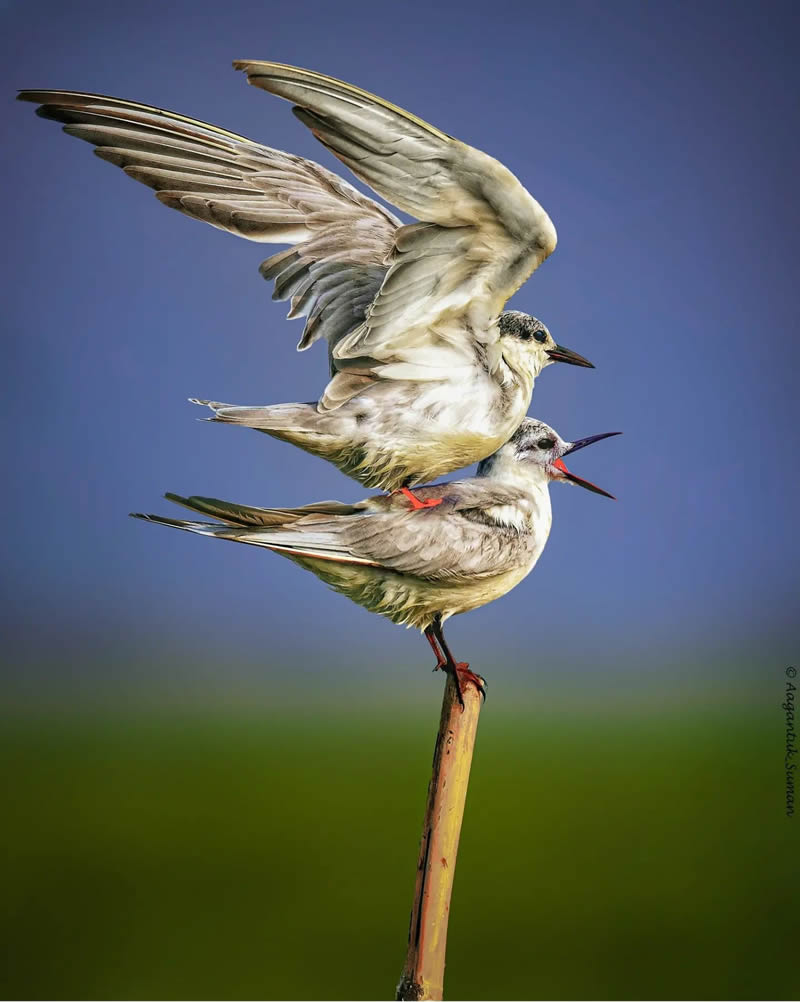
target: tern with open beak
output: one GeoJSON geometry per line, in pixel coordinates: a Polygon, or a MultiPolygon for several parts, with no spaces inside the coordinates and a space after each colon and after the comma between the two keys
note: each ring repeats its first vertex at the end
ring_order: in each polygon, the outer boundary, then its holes
{"type": "Polygon", "coordinates": [[[504,165],[377,96],[319,73],[271,62],[237,61],[251,84],[292,102],[295,114],[332,153],[378,194],[420,221],[410,225],[333,173],[311,161],[270,148],[208,124],[150,106],[93,94],[54,90],[23,90],[19,98],[39,103],[39,115],[64,123],[64,132],[93,144],[98,156],[122,168],[128,176],[156,190],[160,202],[185,214],[252,241],[293,245],[262,262],[261,274],[275,283],[274,298],[291,301],[290,317],[306,317],[299,350],[324,337],[328,343],[331,378],[318,402],[243,407],[196,399],[214,410],[213,420],[252,427],[324,458],[365,485],[386,490],[407,489],[483,459],[509,438],[529,408],[535,377],[554,360],[591,368],[585,358],[556,343],[545,325],[529,314],[502,310],[507,301],[556,247],[556,230],[543,208],[504,165]]]}
{"type": "Polygon", "coordinates": [[[403,494],[379,495],[351,505],[330,500],[297,508],[257,508],[206,498],[166,494],[167,498],[196,512],[218,519],[217,523],[177,520],[155,515],[136,514],[132,516],[205,535],[265,547],[291,559],[364,608],[423,631],[436,655],[437,667],[455,674],[460,690],[464,683],[482,684],[466,663],[455,660],[444,638],[443,623],[451,616],[480,607],[506,594],[531,571],[547,543],[552,517],[548,486],[551,481],[572,483],[608,497],[613,496],[569,471],[562,458],[585,446],[618,433],[596,435],[571,443],[562,440],[550,426],[527,417],[509,441],[479,465],[476,477],[419,488],[420,498],[437,502],[416,513],[403,494]]]}

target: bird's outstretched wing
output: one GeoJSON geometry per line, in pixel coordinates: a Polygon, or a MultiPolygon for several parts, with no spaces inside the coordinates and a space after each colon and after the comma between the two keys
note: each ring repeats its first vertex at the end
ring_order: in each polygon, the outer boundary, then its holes
{"type": "Polygon", "coordinates": [[[486,154],[455,139],[413,115],[361,89],[318,73],[272,62],[236,61],[233,67],[245,71],[250,83],[294,103],[294,113],[354,174],[391,203],[422,221],[397,231],[389,272],[362,325],[338,342],[333,351],[335,360],[367,356],[383,363],[381,378],[439,379],[449,365],[474,361],[475,348],[464,329],[491,345],[497,334],[489,328],[507,300],[556,247],[556,231],[545,211],[505,166],[486,154]]]}
{"type": "Polygon", "coordinates": [[[324,75],[279,64],[241,61],[233,65],[246,71],[250,82],[295,103],[295,113],[335,155],[379,194],[422,221],[405,227],[392,213],[319,164],[262,145],[211,125],[154,107],[100,95],[54,90],[24,90],[18,97],[41,104],[38,114],[64,123],[66,133],[94,144],[99,156],[121,167],[129,176],[155,189],[163,204],[248,239],[294,245],[262,263],[262,275],[275,281],[275,298],[291,300],[290,317],[307,317],[299,349],[324,336],[330,344],[333,378],[319,402],[322,410],[339,407],[375,379],[448,380],[458,367],[471,368],[477,353],[492,369],[500,360],[495,320],[506,301],[555,247],[557,233],[544,210],[501,163],[374,95],[324,75]]]}
{"type": "Polygon", "coordinates": [[[120,167],[130,177],[156,190],[160,202],[183,213],[251,241],[295,245],[262,263],[262,275],[275,280],[274,299],[291,299],[291,315],[308,317],[299,349],[324,336],[334,345],[360,323],[385,278],[386,264],[400,221],[385,208],[336,175],[314,162],[267,147],[212,125],[154,107],[102,95],[58,90],[23,90],[18,98],[40,104],[38,115],[64,123],[64,132],[93,144],[99,157],[120,167]]]}
{"type": "Polygon", "coordinates": [[[373,567],[434,581],[463,581],[495,576],[518,566],[520,552],[533,544],[533,539],[492,517],[492,513],[519,502],[521,492],[493,484],[490,488],[474,479],[414,489],[418,498],[434,497],[443,499],[441,505],[414,512],[402,496],[379,496],[351,506],[332,501],[293,509],[266,509],[237,505],[215,499],[167,494],[167,499],[192,510],[224,521],[226,525],[170,519],[155,515],[135,515],[140,518],[203,534],[269,548],[290,557],[373,567]]]}

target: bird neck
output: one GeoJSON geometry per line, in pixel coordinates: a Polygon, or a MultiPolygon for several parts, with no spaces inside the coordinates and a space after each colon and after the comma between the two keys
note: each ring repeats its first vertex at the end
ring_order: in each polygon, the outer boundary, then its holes
{"type": "Polygon", "coordinates": [[[530,463],[520,463],[510,450],[502,449],[480,463],[477,472],[477,477],[490,479],[503,485],[513,487],[526,493],[535,500],[537,509],[543,512],[551,510],[549,491],[549,479],[543,467],[530,463]]]}
{"type": "Polygon", "coordinates": [[[535,356],[528,354],[524,356],[514,351],[508,353],[504,351],[502,357],[505,374],[505,381],[513,381],[517,386],[523,395],[530,399],[533,390],[533,386],[536,378],[543,367],[535,356]]]}

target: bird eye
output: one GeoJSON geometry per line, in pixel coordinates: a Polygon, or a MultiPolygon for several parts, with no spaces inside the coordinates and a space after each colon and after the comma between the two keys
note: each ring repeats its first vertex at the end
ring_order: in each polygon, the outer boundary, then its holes
{"type": "Polygon", "coordinates": [[[539,449],[544,450],[551,450],[555,445],[555,440],[552,438],[541,438],[537,443],[539,449]]]}
{"type": "Polygon", "coordinates": [[[547,334],[544,330],[539,330],[534,334],[535,340],[539,343],[545,343],[547,340],[547,334]]]}

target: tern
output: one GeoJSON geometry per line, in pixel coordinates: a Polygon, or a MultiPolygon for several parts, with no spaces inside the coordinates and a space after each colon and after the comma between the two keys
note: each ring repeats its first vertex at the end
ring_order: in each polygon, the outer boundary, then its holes
{"type": "Polygon", "coordinates": [[[551,528],[552,514],[548,485],[552,481],[572,483],[610,498],[611,494],[568,471],[562,457],[619,432],[604,433],[568,443],[543,422],[527,417],[509,441],[479,465],[476,477],[421,487],[416,492],[423,501],[434,499],[437,504],[417,513],[401,493],[373,496],[352,505],[330,500],[295,508],[259,508],[207,498],[165,494],[166,498],[195,512],[217,519],[217,523],[178,520],[151,514],[133,513],[133,517],[213,537],[265,547],[297,563],[365,609],[424,632],[437,658],[436,668],[453,673],[458,685],[473,683],[482,690],[482,681],[465,662],[456,662],[444,637],[443,624],[453,615],[473,610],[505,595],[529,574],[544,549],[551,528]]]}
{"type": "Polygon", "coordinates": [[[407,225],[383,206],[317,163],[268,147],[209,124],[151,106],[95,94],[57,90],[22,90],[19,99],[39,103],[38,115],[64,123],[64,132],[95,145],[95,154],[156,191],[161,203],[252,241],[293,245],[261,263],[261,275],[275,283],[273,298],[291,301],[290,317],[306,317],[300,351],[321,338],[327,339],[331,377],[319,401],[248,407],[194,399],[215,411],[212,420],[252,427],[322,457],[368,487],[402,491],[413,501],[409,488],[479,461],[497,450],[512,434],[529,408],[536,375],[554,360],[592,368],[587,359],[556,343],[544,323],[522,312],[502,310],[510,297],[556,247],[556,230],[547,213],[503,164],[377,96],[320,73],[271,62],[236,61],[250,83],[294,103],[293,112],[332,153],[377,194],[420,221],[407,225]]]}

